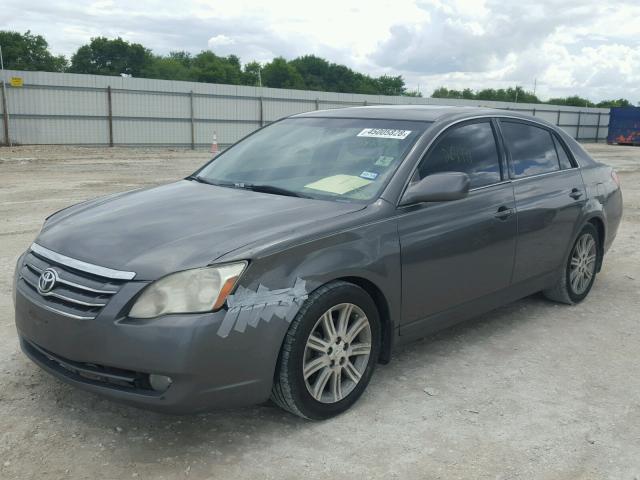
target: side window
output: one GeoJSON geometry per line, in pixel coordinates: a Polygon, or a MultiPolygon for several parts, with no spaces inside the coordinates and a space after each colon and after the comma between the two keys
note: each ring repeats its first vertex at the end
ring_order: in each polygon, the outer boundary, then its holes
{"type": "Polygon", "coordinates": [[[501,120],[501,128],[506,146],[510,153],[511,163],[511,170],[513,178],[520,178],[538,174],[559,171],[559,164],[558,157],[551,133],[545,129],[527,124],[501,120]]]}
{"type": "Polygon", "coordinates": [[[573,168],[573,166],[570,160],[565,148],[555,135],[553,135],[555,145],[558,156],[561,170],[573,168]]]}
{"type": "Polygon", "coordinates": [[[463,172],[469,175],[471,188],[493,184],[501,181],[500,162],[492,126],[490,122],[486,121],[454,127],[446,131],[422,160],[418,168],[418,172],[420,179],[434,173],[449,171],[463,172]]]}

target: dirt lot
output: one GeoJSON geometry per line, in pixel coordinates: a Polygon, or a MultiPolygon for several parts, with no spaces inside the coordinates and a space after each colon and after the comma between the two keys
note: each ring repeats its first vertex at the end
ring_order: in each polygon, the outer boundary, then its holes
{"type": "Polygon", "coordinates": [[[11,276],[17,256],[30,245],[46,215],[69,204],[112,192],[165,182],[188,174],[207,158],[206,152],[46,147],[0,148],[0,478],[60,479],[191,478],[347,478],[602,479],[640,479],[640,202],[640,148],[589,145],[591,153],[618,168],[623,184],[626,210],[619,234],[588,299],[578,307],[557,306],[535,295],[395,352],[392,362],[378,369],[367,392],[353,410],[338,418],[322,423],[305,422],[268,405],[185,417],[164,416],[122,406],[67,386],[42,372],[20,352],[13,323],[11,276]]]}

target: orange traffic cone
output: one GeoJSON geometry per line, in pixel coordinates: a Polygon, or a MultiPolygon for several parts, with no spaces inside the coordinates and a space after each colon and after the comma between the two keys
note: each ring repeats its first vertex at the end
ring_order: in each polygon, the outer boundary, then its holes
{"type": "Polygon", "coordinates": [[[213,141],[211,145],[211,152],[214,156],[218,154],[219,152],[217,138],[217,134],[215,130],[213,136],[213,141]]]}

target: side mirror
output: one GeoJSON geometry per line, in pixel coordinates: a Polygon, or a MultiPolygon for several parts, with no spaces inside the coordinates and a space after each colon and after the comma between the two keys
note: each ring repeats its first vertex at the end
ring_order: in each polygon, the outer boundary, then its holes
{"type": "Polygon", "coordinates": [[[426,202],[435,202],[455,200],[466,197],[469,191],[470,181],[468,174],[460,172],[442,172],[429,175],[418,182],[409,186],[402,197],[400,204],[402,206],[426,202]]]}

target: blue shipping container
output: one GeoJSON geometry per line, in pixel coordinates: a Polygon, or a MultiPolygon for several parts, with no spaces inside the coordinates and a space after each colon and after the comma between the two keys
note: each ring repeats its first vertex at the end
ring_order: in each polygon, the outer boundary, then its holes
{"type": "Polygon", "coordinates": [[[610,111],[609,125],[607,143],[627,144],[636,145],[640,145],[640,107],[613,107],[610,111]]]}

